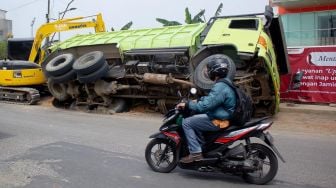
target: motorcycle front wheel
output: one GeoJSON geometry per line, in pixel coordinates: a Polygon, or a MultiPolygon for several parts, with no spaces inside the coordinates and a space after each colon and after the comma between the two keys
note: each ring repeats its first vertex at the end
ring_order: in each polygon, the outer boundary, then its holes
{"type": "Polygon", "coordinates": [[[151,168],[152,170],[156,172],[167,173],[171,171],[176,167],[177,163],[176,147],[174,143],[171,141],[163,139],[152,139],[148,144],[145,151],[145,156],[147,163],[151,168]]]}
{"type": "Polygon", "coordinates": [[[252,167],[256,169],[254,172],[250,173],[244,173],[243,178],[246,182],[254,184],[259,184],[259,185],[268,183],[269,182],[274,178],[277,173],[278,169],[278,161],[273,151],[267,147],[261,144],[256,143],[252,143],[247,149],[248,153],[248,157],[247,161],[252,165],[252,167]]]}

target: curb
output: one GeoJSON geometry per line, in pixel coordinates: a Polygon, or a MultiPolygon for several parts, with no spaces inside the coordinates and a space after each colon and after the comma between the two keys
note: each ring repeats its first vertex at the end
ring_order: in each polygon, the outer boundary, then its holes
{"type": "Polygon", "coordinates": [[[280,112],[291,112],[304,113],[308,113],[326,115],[335,115],[336,117],[336,107],[332,105],[319,105],[303,104],[285,103],[280,103],[280,112]]]}

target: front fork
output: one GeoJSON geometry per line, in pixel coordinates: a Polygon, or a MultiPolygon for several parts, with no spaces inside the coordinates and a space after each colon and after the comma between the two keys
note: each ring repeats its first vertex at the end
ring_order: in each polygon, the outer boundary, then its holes
{"type": "MultiPolygon", "coordinates": [[[[181,155],[181,151],[183,157],[182,146],[183,145],[182,142],[183,142],[182,139],[177,132],[173,132],[163,131],[162,132],[158,132],[150,136],[150,138],[157,139],[164,139],[175,144],[176,153],[177,157],[177,159],[179,159],[181,155]]],[[[163,152],[167,152],[166,147],[163,151],[163,152]]]]}

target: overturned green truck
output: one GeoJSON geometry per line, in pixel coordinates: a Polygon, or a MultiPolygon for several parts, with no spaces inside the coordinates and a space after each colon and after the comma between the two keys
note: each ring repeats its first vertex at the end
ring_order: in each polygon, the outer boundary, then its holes
{"type": "Polygon", "coordinates": [[[118,112],[125,109],[126,103],[143,100],[154,106],[163,113],[178,100],[178,92],[187,95],[191,87],[197,87],[200,95],[206,93],[213,84],[206,74],[206,65],[208,58],[215,56],[221,56],[229,59],[230,63],[228,77],[253,98],[255,116],[273,115],[278,111],[280,99],[280,83],[279,74],[289,72],[287,56],[281,22],[279,18],[274,17],[271,8],[267,7],[265,13],[234,16],[213,17],[206,23],[146,29],[118,31],[75,36],[52,47],[50,55],[46,58],[43,64],[45,74],[48,78],[48,86],[51,93],[58,102],[66,104],[73,109],[82,106],[92,110],[102,110],[108,112],[118,112]]]}

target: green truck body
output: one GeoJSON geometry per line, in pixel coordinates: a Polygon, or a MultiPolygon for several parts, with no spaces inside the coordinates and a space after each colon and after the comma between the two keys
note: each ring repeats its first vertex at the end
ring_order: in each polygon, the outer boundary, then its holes
{"type": "Polygon", "coordinates": [[[135,30],[127,30],[117,31],[102,33],[82,35],[78,35],[67,40],[54,47],[65,49],[73,47],[98,45],[105,44],[117,44],[121,52],[133,49],[144,49],[163,48],[186,47],[190,47],[194,49],[196,44],[199,39],[197,39],[202,31],[203,31],[206,25],[207,24],[202,23],[198,24],[193,24],[180,26],[176,26],[156,28],[145,29],[135,30]]]}

